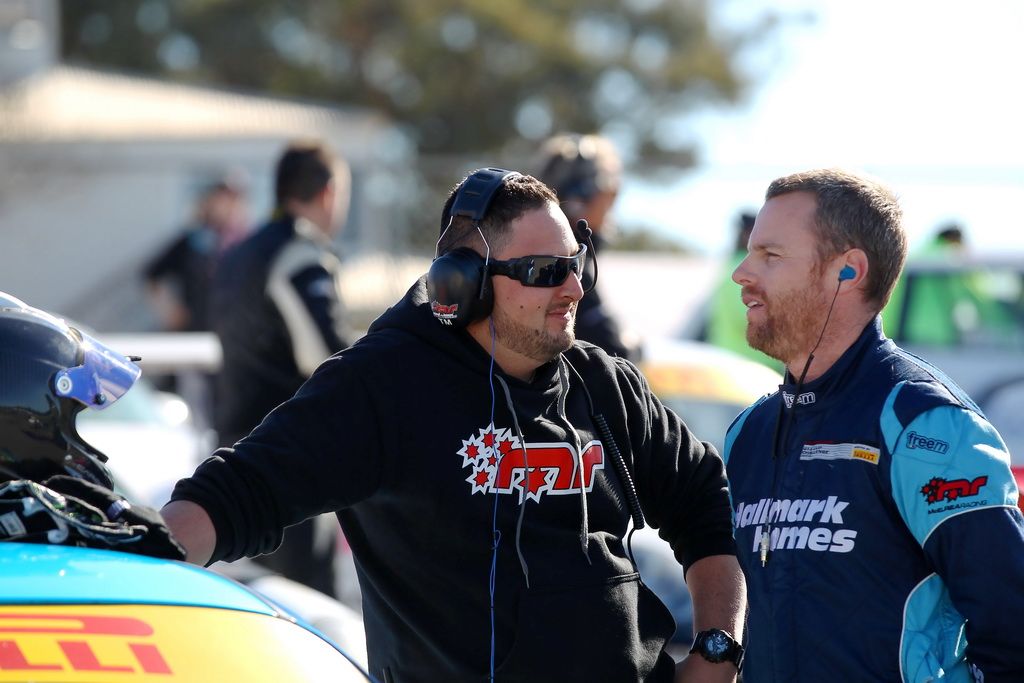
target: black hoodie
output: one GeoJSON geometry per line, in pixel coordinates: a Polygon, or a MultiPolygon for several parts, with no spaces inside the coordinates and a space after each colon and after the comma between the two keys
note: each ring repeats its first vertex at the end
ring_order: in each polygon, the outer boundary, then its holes
{"type": "Polygon", "coordinates": [[[385,681],[483,681],[493,669],[499,681],[671,681],[673,664],[662,648],[675,629],[668,611],[639,580],[623,546],[630,516],[627,494],[592,419],[592,408],[604,416],[633,476],[645,517],[671,544],[684,567],[705,556],[735,553],[723,463],[712,447],[696,440],[679,418],[661,405],[635,366],[582,342],[538,370],[530,384],[504,374],[468,333],[443,327],[431,316],[423,278],[373,324],[368,335],[324,363],[290,401],[275,409],[249,437],[209,458],[192,477],[178,483],[173,498],[198,502],[211,515],[218,539],[213,561],[270,552],[280,541],[283,528],[317,513],[336,511],[355,558],[360,581],[371,674],[385,681]]]}

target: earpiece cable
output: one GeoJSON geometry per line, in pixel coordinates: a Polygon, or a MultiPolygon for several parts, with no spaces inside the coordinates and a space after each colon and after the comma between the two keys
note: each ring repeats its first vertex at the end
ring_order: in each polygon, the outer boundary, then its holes
{"type": "MultiPolygon", "coordinates": [[[[490,681],[494,682],[495,670],[496,637],[495,614],[495,598],[498,550],[501,536],[497,521],[499,496],[495,485],[492,524],[492,559],[489,580],[490,612],[490,624],[491,628],[490,641],[490,681]]],[[[491,344],[491,356],[489,374],[489,382],[491,397],[490,424],[489,429],[494,430],[496,396],[494,381],[496,334],[493,317],[490,320],[491,344]]],[[[498,455],[499,460],[503,456],[498,455]]]]}
{"type": "Polygon", "coordinates": [[[778,477],[780,454],[780,440],[783,457],[784,455],[789,431],[809,368],[814,358],[814,353],[820,345],[835,305],[843,279],[841,276],[817,340],[809,354],[796,385],[792,406],[786,409],[784,392],[780,391],[780,407],[773,432],[772,443],[772,454],[773,470],[771,496],[769,503],[769,509],[768,518],[760,539],[760,558],[762,566],[766,566],[769,558],[772,525],[771,514],[771,507],[775,500],[778,477]],[[781,440],[779,425],[782,421],[781,440]]]}
{"type": "Polygon", "coordinates": [[[449,216],[448,222],[438,239],[435,245],[435,252],[434,259],[436,260],[439,255],[439,246],[445,235],[450,228],[453,222],[454,216],[449,216]]]}
{"type": "MultiPolygon", "coordinates": [[[[489,265],[490,249],[489,245],[480,227],[479,222],[475,222],[475,226],[485,246],[485,251],[484,264],[481,279],[480,290],[478,293],[478,298],[483,299],[487,282],[489,265]]],[[[491,323],[492,339],[492,362],[493,360],[493,340],[494,334],[493,319],[491,323]]]]}

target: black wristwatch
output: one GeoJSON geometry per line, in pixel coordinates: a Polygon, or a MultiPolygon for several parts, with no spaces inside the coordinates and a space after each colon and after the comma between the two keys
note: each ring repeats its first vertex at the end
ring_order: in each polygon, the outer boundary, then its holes
{"type": "Polygon", "coordinates": [[[736,666],[738,671],[741,670],[744,653],[744,648],[733,637],[730,633],[720,629],[710,629],[697,633],[689,653],[699,653],[703,658],[712,663],[731,662],[736,666]]]}

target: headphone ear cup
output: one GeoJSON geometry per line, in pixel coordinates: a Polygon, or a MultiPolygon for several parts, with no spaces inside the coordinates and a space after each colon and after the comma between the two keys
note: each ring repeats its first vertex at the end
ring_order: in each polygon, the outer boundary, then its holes
{"type": "Polygon", "coordinates": [[[471,249],[460,247],[434,260],[427,274],[427,290],[432,313],[443,325],[461,329],[473,321],[482,319],[489,315],[493,306],[493,294],[488,277],[484,272],[484,258],[471,249]]]}

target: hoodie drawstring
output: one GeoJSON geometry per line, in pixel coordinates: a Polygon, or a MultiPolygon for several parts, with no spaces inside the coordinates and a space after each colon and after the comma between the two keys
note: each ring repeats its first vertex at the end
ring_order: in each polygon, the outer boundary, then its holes
{"type": "Polygon", "coordinates": [[[586,491],[585,472],[582,457],[582,446],[579,434],[568,419],[566,409],[569,381],[567,362],[563,357],[559,355],[558,374],[560,389],[557,404],[557,412],[567,429],[567,433],[572,435],[575,447],[577,471],[579,473],[580,489],[581,515],[580,542],[582,551],[587,560],[588,564],[592,564],[588,551],[589,545],[588,513],[586,491]]]}
{"type": "MultiPolygon", "coordinates": [[[[493,376],[501,386],[509,409],[511,413],[517,436],[523,449],[525,472],[524,485],[529,482],[529,462],[528,447],[520,427],[516,411],[507,384],[500,375],[494,374],[493,376]]],[[[529,588],[529,575],[528,566],[521,548],[521,534],[526,506],[525,490],[520,501],[520,508],[517,521],[515,538],[516,550],[522,570],[527,588],[529,588]]]]}
{"type": "Polygon", "coordinates": [[[583,378],[575,367],[563,356],[562,360],[576,376],[587,400],[591,415],[606,452],[617,473],[629,507],[633,525],[628,533],[626,543],[626,550],[632,563],[636,566],[631,544],[633,533],[638,529],[645,528],[645,521],[630,471],[616,443],[613,435],[604,416],[596,411],[595,405],[583,378]]]}

